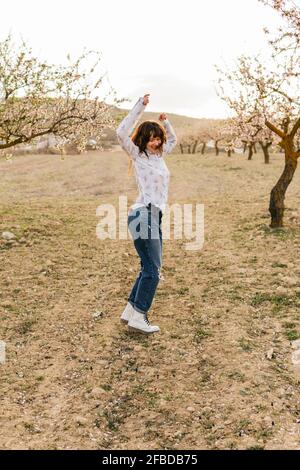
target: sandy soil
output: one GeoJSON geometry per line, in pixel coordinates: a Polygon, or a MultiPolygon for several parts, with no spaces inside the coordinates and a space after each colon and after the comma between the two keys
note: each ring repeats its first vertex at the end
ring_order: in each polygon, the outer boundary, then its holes
{"type": "Polygon", "coordinates": [[[265,165],[261,154],[256,154],[251,162],[241,155],[170,155],[165,159],[171,172],[169,203],[205,203],[205,243],[201,251],[185,251],[186,240],[164,240],[162,279],[148,317],[161,328],[161,333],[148,337],[130,333],[118,320],[139,269],[139,261],[131,240],[99,240],[96,236],[96,207],[102,203],[118,204],[118,196],[128,194],[130,205],[136,197],[136,184],[133,176],[127,176],[127,157],[123,152],[105,153],[92,152],[82,156],[33,155],[16,157],[12,162],[0,160],[0,230],[13,232],[18,240],[10,244],[0,241],[1,313],[0,338],[8,344],[6,362],[0,366],[1,377],[0,406],[1,412],[0,449],[300,449],[300,417],[299,380],[291,362],[291,340],[299,338],[300,284],[299,250],[300,240],[300,171],[296,172],[286,196],[285,229],[270,230],[268,209],[269,193],[281,172],[284,157],[272,154],[270,165],[265,165]]]}

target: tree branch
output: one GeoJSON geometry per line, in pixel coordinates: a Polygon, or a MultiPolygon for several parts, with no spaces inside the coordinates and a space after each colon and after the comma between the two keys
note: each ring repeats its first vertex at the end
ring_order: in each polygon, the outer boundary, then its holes
{"type": "Polygon", "coordinates": [[[265,123],[268,128],[282,138],[284,138],[286,136],[284,132],[280,130],[271,123],[270,122],[266,120],[265,123]]]}

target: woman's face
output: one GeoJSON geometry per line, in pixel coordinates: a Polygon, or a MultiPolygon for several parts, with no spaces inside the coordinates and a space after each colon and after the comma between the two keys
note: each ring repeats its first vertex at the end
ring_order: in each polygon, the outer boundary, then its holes
{"type": "Polygon", "coordinates": [[[157,149],[161,143],[161,141],[160,137],[150,137],[150,139],[148,143],[147,144],[147,148],[149,151],[156,152],[157,150],[157,149]]]}

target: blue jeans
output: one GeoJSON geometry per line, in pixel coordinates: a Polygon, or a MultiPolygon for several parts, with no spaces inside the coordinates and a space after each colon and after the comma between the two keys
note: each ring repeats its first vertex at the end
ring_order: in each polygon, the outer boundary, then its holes
{"type": "Polygon", "coordinates": [[[133,306],[135,310],[141,313],[147,313],[151,306],[160,278],[160,269],[162,265],[162,233],[161,229],[162,211],[151,203],[147,206],[143,206],[131,211],[128,215],[128,227],[133,239],[135,248],[140,258],[141,268],[140,272],[135,282],[131,292],[127,300],[133,306]]]}

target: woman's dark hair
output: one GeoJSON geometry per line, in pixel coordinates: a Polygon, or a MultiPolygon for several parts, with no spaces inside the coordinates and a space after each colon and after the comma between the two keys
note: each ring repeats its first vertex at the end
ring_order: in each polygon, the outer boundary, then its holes
{"type": "Polygon", "coordinates": [[[154,137],[159,137],[161,141],[160,146],[159,144],[158,150],[161,151],[164,143],[166,143],[166,132],[163,126],[157,122],[148,120],[140,124],[134,131],[131,137],[133,143],[139,147],[140,152],[144,152],[149,159],[146,148],[149,141],[151,137],[156,138],[154,137]]]}

